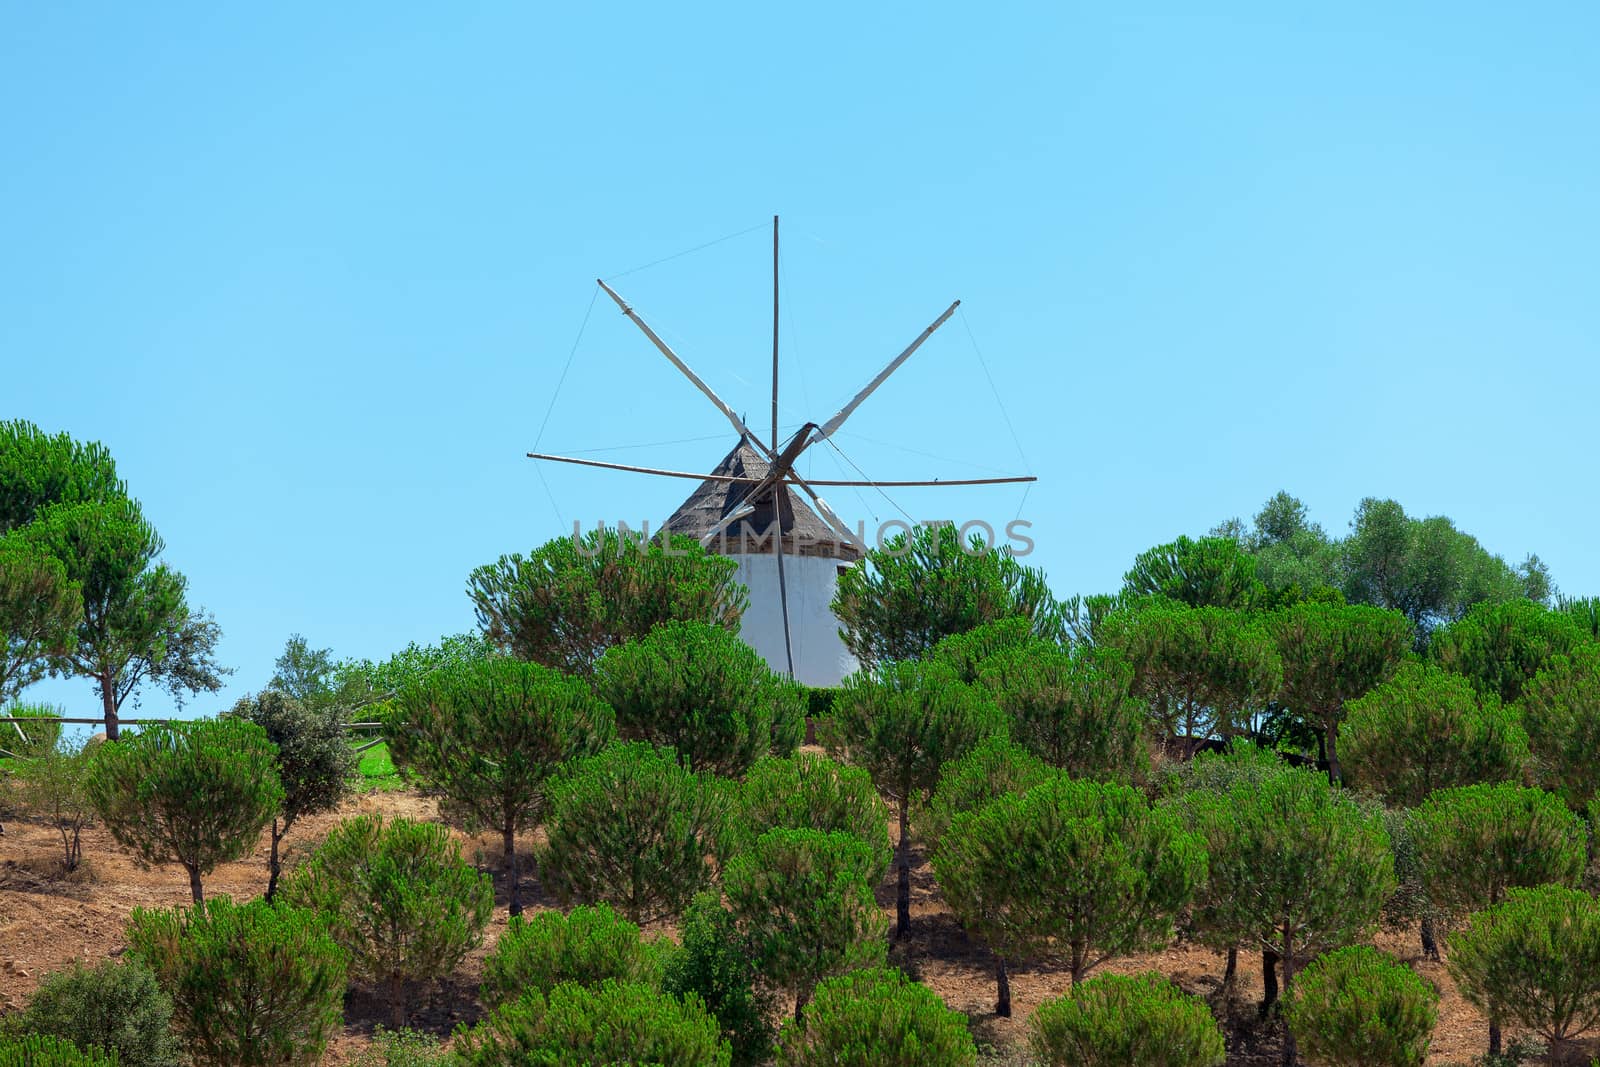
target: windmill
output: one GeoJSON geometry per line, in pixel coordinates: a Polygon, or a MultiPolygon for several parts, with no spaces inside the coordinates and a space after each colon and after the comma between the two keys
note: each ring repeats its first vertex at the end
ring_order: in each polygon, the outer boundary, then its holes
{"type": "Polygon", "coordinates": [[[1032,476],[892,481],[811,479],[800,476],[795,465],[807,450],[830,439],[854,412],[954,314],[961,302],[956,300],[825,423],[806,422],[786,440],[779,439],[779,226],[773,217],[773,317],[771,413],[770,435],[765,441],[685,363],[615,290],[601,279],[596,282],[646,338],[717,408],[739,437],[734,447],[710,473],[702,474],[529,452],[531,459],[700,481],[700,485],[663,525],[666,531],[695,537],[703,547],[736,560],[738,579],[750,589],[750,603],[741,625],[741,635],[773,668],[810,686],[834,686],[857,666],[839,636],[831,605],[838,576],[862,557],[866,549],[861,530],[852,531],[819,494],[817,487],[863,487],[878,488],[987,485],[1032,482],[1032,476]]]}

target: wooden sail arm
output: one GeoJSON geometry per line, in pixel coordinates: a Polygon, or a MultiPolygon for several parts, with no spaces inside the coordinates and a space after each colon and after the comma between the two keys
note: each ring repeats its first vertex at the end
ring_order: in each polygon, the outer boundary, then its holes
{"type": "Polygon", "coordinates": [[[750,443],[770,459],[773,451],[753,433],[743,421],[653,330],[626,302],[620,295],[602,280],[597,279],[597,283],[613,300],[625,315],[639,328],[658,350],[706,396],[730,422],[736,431],[749,439],[750,443]]]}
{"type": "MultiPolygon", "coordinates": [[[[746,476],[726,475],[669,470],[548,454],[529,452],[526,457],[537,460],[559,462],[620,471],[703,481],[713,481],[757,485],[762,479],[746,476]]],[[[1002,477],[962,479],[900,480],[845,480],[803,479],[804,483],[816,486],[842,487],[885,488],[963,486],[1026,483],[1037,481],[1036,476],[1007,476],[1002,477]]],[[[802,480],[791,471],[784,480],[786,484],[802,484],[802,480]]]]}
{"type": "Polygon", "coordinates": [[[939,328],[949,319],[961,303],[957,299],[905,349],[896,357],[848,403],[827,422],[821,426],[809,440],[808,444],[819,442],[831,436],[870,395],[895,371],[939,328]]]}

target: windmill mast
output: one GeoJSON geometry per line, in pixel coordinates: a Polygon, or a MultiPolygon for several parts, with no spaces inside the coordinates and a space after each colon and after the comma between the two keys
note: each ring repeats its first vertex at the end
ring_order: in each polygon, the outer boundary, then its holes
{"type": "MultiPolygon", "coordinates": [[[[773,488],[773,493],[778,526],[775,548],[776,565],[787,669],[787,675],[792,681],[794,674],[794,662],[783,553],[785,510],[789,497],[787,485],[780,479],[773,488]]],[[[774,214],[773,225],[773,348],[771,416],[771,447],[774,457],[778,455],[778,418],[779,414],[778,393],[779,369],[779,217],[774,214]]]]}

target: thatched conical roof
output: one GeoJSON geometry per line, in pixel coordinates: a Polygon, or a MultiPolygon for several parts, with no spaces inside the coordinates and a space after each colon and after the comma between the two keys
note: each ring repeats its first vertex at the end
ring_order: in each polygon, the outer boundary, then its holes
{"type": "MultiPolygon", "coordinates": [[[[856,548],[842,539],[791,486],[785,484],[756,502],[754,512],[731,525],[705,547],[720,554],[772,553],[773,547],[772,533],[782,529],[784,553],[792,555],[835,557],[846,563],[860,558],[856,548]]],[[[769,462],[743,436],[711,473],[740,480],[708,479],[700,484],[666,522],[666,530],[699,539],[715,528],[719,522],[742,505],[749,490],[769,472],[769,462]]]]}

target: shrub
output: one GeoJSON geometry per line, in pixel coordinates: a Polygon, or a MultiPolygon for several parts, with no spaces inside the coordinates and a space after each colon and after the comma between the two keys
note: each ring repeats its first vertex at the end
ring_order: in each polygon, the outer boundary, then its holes
{"type": "Polygon", "coordinates": [[[1503,783],[1437,791],[1411,813],[1410,828],[1424,887],[1431,902],[1447,914],[1457,917],[1498,904],[1508,889],[1550,883],[1577,885],[1585,865],[1586,834],[1583,820],[1570,812],[1558,797],[1542,790],[1503,783]]]}
{"type": "Polygon", "coordinates": [[[406,982],[434,979],[450,973],[480,940],[494,907],[491,881],[463,861],[458,847],[443,826],[398,818],[386,823],[379,814],[346,819],[332,830],[307,864],[295,871],[286,886],[286,898],[293,903],[314,908],[329,918],[331,936],[348,952],[353,976],[386,985],[396,1030],[406,1026],[406,982]]]}
{"type": "Polygon", "coordinates": [[[31,758],[16,761],[10,769],[9,778],[0,781],[6,787],[7,798],[16,808],[45,823],[57,831],[63,848],[63,868],[70,873],[79,866],[82,854],[81,831],[89,824],[92,810],[85,783],[94,751],[81,744],[54,744],[31,758]]]}
{"type": "Polygon", "coordinates": [[[1008,717],[1011,737],[1051,765],[1078,777],[1123,781],[1140,775],[1148,768],[1148,748],[1144,734],[1149,710],[1130,690],[1134,676],[1132,669],[1114,649],[1079,646],[1068,649],[1040,641],[1007,649],[989,657],[980,667],[980,678],[1008,717]]]}
{"type": "Polygon", "coordinates": [[[1313,1067],[1421,1067],[1426,1058],[1436,1017],[1438,993],[1416,973],[1369,946],[1359,945],[1338,950],[1315,959],[1301,974],[1293,997],[1284,1006],[1301,1053],[1313,1067]]]}
{"type": "Polygon", "coordinates": [[[604,902],[620,908],[628,920],[638,923],[679,913],[712,876],[711,854],[715,851],[722,826],[724,801],[711,782],[684,768],[671,752],[639,742],[616,745],[567,769],[552,782],[546,846],[540,856],[546,885],[564,901],[604,902]]]}
{"type": "Polygon", "coordinates": [[[1067,959],[1074,985],[1104,959],[1167,943],[1174,935],[1173,920],[1205,879],[1206,859],[1201,839],[1185,831],[1172,813],[1152,807],[1130,786],[1070,779],[1058,773],[1020,794],[1008,794],[954,820],[932,861],[938,881],[960,922],[990,944],[997,957],[998,1014],[1009,1014],[1009,990],[1004,961],[1035,955],[1053,946],[1067,959]]]}
{"type": "Polygon", "coordinates": [[[46,704],[16,702],[8,706],[0,704],[0,716],[22,719],[27,721],[6,725],[0,732],[0,746],[25,759],[46,754],[54,750],[58,744],[62,733],[62,709],[46,704]]]}
{"type": "Polygon", "coordinates": [[[1556,1051],[1563,1043],[1600,1024],[1600,903],[1586,893],[1563,886],[1548,885],[1535,888],[1509,890],[1503,903],[1473,915],[1465,928],[1450,937],[1447,965],[1463,996],[1491,1016],[1517,1022],[1540,1033],[1556,1051]]]}
{"type": "Polygon", "coordinates": [[[171,1029],[173,1002],[160,988],[153,973],[135,957],[119,961],[105,961],[90,969],[75,963],[70,969],[45,976],[15,1023],[19,1032],[60,1037],[82,1048],[94,1046],[117,1054],[122,1067],[177,1067],[182,1061],[171,1029]]]}
{"type": "Polygon", "coordinates": [[[534,992],[498,1008],[474,1029],[459,1033],[454,1046],[463,1067],[499,1067],[510,1063],[531,1065],[653,1063],[729,1067],[731,1051],[718,1032],[717,1022],[693,995],[681,1000],[646,986],[608,980],[597,989],[563,983],[546,995],[534,992]]]}
{"type": "Polygon", "coordinates": [[[773,1012],[774,998],[757,984],[758,973],[748,939],[738,930],[734,915],[721,903],[720,894],[709,892],[698,895],[684,914],[680,929],[681,948],[668,956],[661,985],[664,991],[683,998],[690,994],[698,996],[719,1023],[723,1037],[729,1042],[735,1067],[746,1067],[767,1062],[772,1051],[773,1028],[769,1020],[773,1012]]]}
{"type": "Polygon", "coordinates": [[[1215,1067],[1225,1060],[1223,1036],[1209,1009],[1198,999],[1187,995],[1159,974],[1147,973],[1134,976],[1102,975],[1073,988],[1069,993],[1040,1005],[1029,1022],[1029,1047],[1044,1067],[1215,1067]]]}
{"type": "Polygon", "coordinates": [[[82,1050],[69,1041],[52,1036],[36,1035],[26,1035],[16,1038],[0,1037],[0,1067],[119,1067],[119,1059],[115,1052],[106,1053],[96,1047],[82,1050]]]}
{"type": "Polygon", "coordinates": [[[897,803],[899,815],[897,912],[896,937],[909,933],[910,863],[910,807],[926,798],[937,783],[943,765],[961,757],[985,739],[1006,733],[1005,717],[986,691],[960,682],[950,668],[939,663],[886,663],[873,673],[862,672],[847,678],[835,701],[832,716],[821,724],[817,733],[831,756],[867,770],[879,791],[897,803]]]}
{"type": "Polygon", "coordinates": [[[135,735],[98,747],[86,780],[88,797],[114,837],[149,864],[179,863],[188,874],[194,903],[204,900],[201,879],[220,863],[248,856],[285,796],[275,770],[276,750],[261,727],[236,718],[172,723],[146,728],[135,735]]]}
{"type": "Polygon", "coordinates": [[[546,781],[562,763],[600,751],[614,736],[613,715],[584,681],[547,667],[502,656],[449,663],[403,688],[385,716],[391,756],[404,771],[417,774],[444,792],[444,811],[470,828],[489,827],[501,834],[509,891],[510,914],[520,915],[522,906],[515,834],[536,825],[545,815],[546,781]]]}
{"type": "Polygon", "coordinates": [[[273,900],[281,873],[280,844],[300,816],[334,809],[349,792],[358,759],[346,736],[342,711],[332,705],[312,709],[284,692],[268,690],[256,696],[243,698],[236,703],[229,715],[259,725],[276,748],[275,766],[284,791],[283,801],[271,824],[267,900],[273,900]]]}
{"type": "Polygon", "coordinates": [[[530,990],[546,993],[565,981],[582,986],[595,986],[608,979],[651,985],[659,985],[662,953],[657,943],[643,941],[638,926],[623,919],[607,905],[577,907],[569,914],[543,912],[528,920],[514,916],[485,963],[480,996],[491,1008],[513,1000],[530,990]]]}
{"type": "Polygon", "coordinates": [[[946,1007],[933,991],[893,968],[855,970],[819,983],[814,998],[806,1008],[803,1022],[787,1021],[781,1035],[778,1062],[786,1067],[971,1067],[977,1063],[976,1049],[965,1016],[946,1007]]]}
{"type": "MultiPolygon", "coordinates": [[[[860,768],[847,766],[814,754],[802,753],[786,759],[764,759],[753,765],[737,788],[729,831],[734,840],[726,848],[746,847],[767,830],[778,828],[841,831],[853,834],[878,850],[888,860],[887,808],[875,790],[870,775],[860,768]]],[[[875,884],[884,873],[880,869],[871,879],[875,884]]]]}
{"type": "Polygon", "coordinates": [[[457,1061],[450,1051],[443,1047],[439,1039],[429,1034],[406,1029],[391,1031],[379,1026],[374,1031],[372,1044],[353,1062],[353,1067],[455,1067],[457,1061]]]}
{"type": "Polygon", "coordinates": [[[725,892],[763,977],[794,995],[796,1017],[820,979],[854,968],[880,963],[885,956],[884,919],[875,902],[868,879],[874,870],[881,870],[882,854],[855,836],[840,832],[776,829],[763,834],[750,849],[732,858],[724,872],[725,892]]]}
{"type": "Polygon", "coordinates": [[[1052,776],[1053,770],[1042,759],[1003,736],[996,736],[983,742],[959,759],[945,765],[930,799],[916,814],[916,828],[931,853],[937,853],[943,836],[957,816],[977,809],[1007,793],[1020,793],[1052,776]]]}
{"type": "Polygon", "coordinates": [[[191,909],[133,910],[128,931],[131,950],[152,970],[173,1001],[176,1024],[184,1037],[187,1053],[200,1067],[254,1067],[319,1063],[328,1040],[340,1025],[347,957],[333,941],[322,918],[310,912],[257,900],[239,906],[223,895],[191,909]]]}
{"type": "Polygon", "coordinates": [[[1392,804],[1413,808],[1436,789],[1519,778],[1528,757],[1528,739],[1513,710],[1491,694],[1480,697],[1466,680],[1430,664],[1408,663],[1390,679],[1348,705],[1341,735],[1347,769],[1357,784],[1380,793],[1392,804]]]}
{"type": "Polygon", "coordinates": [[[668,622],[639,638],[610,648],[596,666],[596,692],[616,710],[618,731],[626,738],[673,749],[691,768],[731,776],[741,775],[756,759],[769,754],[792,755],[804,732],[806,701],[802,688],[773,672],[759,654],[726,628],[698,622],[668,622]]]}

